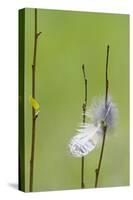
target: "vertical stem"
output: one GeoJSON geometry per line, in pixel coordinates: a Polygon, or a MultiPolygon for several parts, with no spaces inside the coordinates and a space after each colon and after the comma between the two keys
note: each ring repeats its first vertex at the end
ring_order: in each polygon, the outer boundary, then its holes
{"type": "Polygon", "coordinates": [[[108,90],[109,85],[108,76],[108,67],[109,53],[109,44],[107,47],[107,51],[106,64],[106,78],[105,82],[106,80],[105,87],[105,106],[107,106],[108,90]]]}
{"type": "MultiPolygon", "coordinates": [[[[85,89],[84,87],[85,90],[84,95],[85,93],[84,102],[82,106],[83,112],[83,123],[85,123],[86,119],[86,114],[87,100],[87,81],[85,72],[85,68],[83,64],[82,67],[82,68],[84,80],[84,85],[85,89]]],[[[81,160],[81,188],[85,188],[84,179],[84,157],[82,157],[81,160]]]]}
{"type": "MultiPolygon", "coordinates": [[[[33,190],[33,182],[34,166],[35,151],[35,147],[36,131],[36,118],[37,120],[35,110],[32,106],[32,138],[31,151],[30,168],[30,174],[29,187],[29,191],[32,192],[33,190]]],[[[35,26],[34,43],[34,49],[33,56],[32,73],[32,96],[35,100],[36,96],[35,94],[36,82],[36,72],[35,74],[36,66],[36,61],[37,49],[37,45],[38,37],[41,33],[40,31],[38,34],[37,29],[37,9],[35,9],[35,19],[34,17],[35,22],[35,26]]]]}
{"type": "MultiPolygon", "coordinates": [[[[99,175],[101,167],[101,166],[103,155],[105,144],[106,135],[107,129],[107,125],[103,126],[103,137],[101,150],[99,160],[97,169],[95,171],[95,187],[96,189],[98,185],[99,175]]],[[[105,111],[107,107],[108,95],[108,89],[109,85],[108,76],[108,66],[109,50],[109,44],[107,47],[106,63],[106,72],[105,77],[106,75],[105,80],[105,111]]]]}

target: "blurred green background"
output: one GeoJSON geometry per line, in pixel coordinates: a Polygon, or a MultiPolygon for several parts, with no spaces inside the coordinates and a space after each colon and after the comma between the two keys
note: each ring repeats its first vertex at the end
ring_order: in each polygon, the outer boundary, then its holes
{"type": "MultiPolygon", "coordinates": [[[[48,10],[38,9],[38,31],[42,32],[38,42],[36,77],[36,98],[40,105],[40,113],[37,120],[36,137],[35,163],[34,178],[34,191],[72,189],[80,188],[80,183],[81,159],[70,157],[68,150],[68,144],[71,137],[75,134],[75,130],[79,125],[82,120],[82,106],[84,95],[84,87],[83,76],[81,66],[85,64],[88,81],[88,108],[91,103],[94,96],[104,96],[105,82],[105,71],[106,49],[107,45],[110,44],[109,70],[110,92],[119,109],[119,119],[115,131],[107,137],[101,171],[99,181],[99,187],[125,186],[129,184],[129,15],[95,13],[48,10]]],[[[29,97],[31,94],[31,81],[33,52],[34,36],[34,9],[26,9],[25,36],[25,129],[25,190],[28,191],[29,181],[29,177],[31,142],[32,109],[29,103],[29,97]]],[[[87,188],[94,188],[95,172],[99,157],[100,149],[99,147],[85,158],[85,184],[87,188]]]]}

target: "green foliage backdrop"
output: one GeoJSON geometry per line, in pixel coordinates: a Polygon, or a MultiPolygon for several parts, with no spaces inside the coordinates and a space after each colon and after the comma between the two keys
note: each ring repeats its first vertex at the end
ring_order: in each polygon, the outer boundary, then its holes
{"type": "MultiPolygon", "coordinates": [[[[67,148],[70,139],[75,133],[75,129],[82,120],[82,105],[84,96],[83,91],[84,85],[81,66],[85,64],[88,81],[88,107],[94,97],[104,95],[105,83],[105,70],[106,46],[110,44],[109,70],[110,92],[119,109],[119,119],[114,133],[110,133],[107,138],[99,181],[99,187],[120,186],[129,185],[129,15],[88,13],[67,11],[59,11],[38,9],[38,31],[43,32],[39,38],[37,55],[36,80],[36,98],[40,104],[40,113],[37,120],[35,161],[34,180],[34,191],[69,189],[80,188],[80,167],[81,159],[70,157],[67,148]]],[[[29,167],[31,144],[32,110],[28,100],[31,93],[31,81],[34,34],[34,9],[26,9],[25,36],[25,190],[28,191],[29,181],[29,167]]],[[[98,148],[85,158],[85,181],[86,187],[94,187],[95,170],[99,156],[100,148],[98,148]]]]}

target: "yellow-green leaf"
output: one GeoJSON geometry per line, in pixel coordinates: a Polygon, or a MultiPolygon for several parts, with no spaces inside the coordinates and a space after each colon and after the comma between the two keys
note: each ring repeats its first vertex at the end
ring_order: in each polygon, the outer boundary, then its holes
{"type": "Polygon", "coordinates": [[[35,110],[37,110],[41,107],[40,106],[36,99],[34,99],[31,95],[29,98],[30,103],[35,110]]]}

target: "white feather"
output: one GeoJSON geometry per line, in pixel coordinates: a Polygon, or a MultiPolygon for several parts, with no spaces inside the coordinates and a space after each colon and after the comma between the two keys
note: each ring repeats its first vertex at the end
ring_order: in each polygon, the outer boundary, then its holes
{"type": "Polygon", "coordinates": [[[77,157],[81,157],[86,155],[92,151],[96,146],[97,145],[99,140],[101,136],[101,134],[99,134],[103,131],[100,123],[98,126],[96,126],[92,124],[84,124],[86,125],[81,127],[83,128],[79,129],[78,130],[78,134],[71,139],[69,146],[70,152],[72,156],[77,157]]]}
{"type": "Polygon", "coordinates": [[[115,128],[118,117],[118,109],[116,105],[112,100],[111,96],[109,96],[107,101],[107,105],[105,107],[105,97],[97,98],[94,99],[92,104],[89,110],[87,111],[86,116],[91,117],[93,123],[96,124],[100,123],[101,121],[105,121],[105,122],[109,129],[110,128],[115,128]]]}

